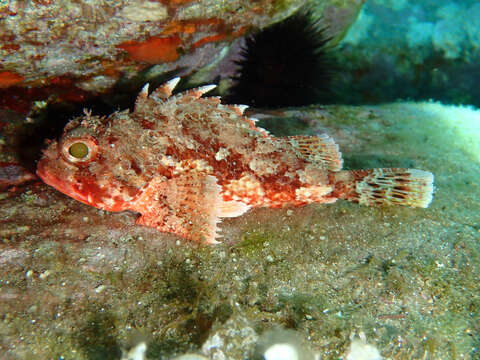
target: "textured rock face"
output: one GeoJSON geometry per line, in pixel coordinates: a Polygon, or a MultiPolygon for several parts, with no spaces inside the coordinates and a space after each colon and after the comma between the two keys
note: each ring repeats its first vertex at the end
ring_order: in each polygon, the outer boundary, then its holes
{"type": "MultiPolygon", "coordinates": [[[[64,1],[33,1],[27,2],[14,0],[0,3],[0,57],[2,61],[0,67],[0,89],[14,86],[44,88],[44,98],[55,93],[67,92],[70,99],[80,101],[91,92],[100,92],[110,89],[121,77],[132,77],[153,64],[164,64],[160,72],[181,68],[187,71],[204,66],[216,58],[228,41],[244,34],[249,26],[261,27],[287,16],[303,2],[296,0],[279,2],[267,0],[257,1],[239,0],[224,2],[208,0],[196,1],[109,1],[68,0],[64,1]]],[[[21,93],[21,97],[41,97],[41,94],[21,93]]],[[[6,98],[0,106],[9,106],[6,98]]]]}
{"type": "Polygon", "coordinates": [[[67,75],[82,78],[108,86],[109,81],[114,80],[120,72],[130,70],[137,61],[147,63],[163,63],[176,61],[180,56],[208,43],[243,34],[248,26],[253,22],[264,25],[272,19],[272,12],[285,16],[287,12],[276,10],[274,2],[266,1],[256,4],[245,1],[233,1],[226,3],[207,1],[93,1],[81,0],[79,1],[10,1],[0,9],[0,13],[5,19],[0,25],[1,40],[3,44],[1,54],[4,61],[2,66],[12,74],[3,76],[2,86],[9,86],[22,78],[24,82],[34,82],[42,79],[67,75]],[[105,79],[94,79],[103,75],[105,79]]]}
{"type": "MultiPolygon", "coordinates": [[[[301,0],[243,0],[221,1],[215,0],[135,1],[45,0],[31,1],[11,0],[0,4],[0,90],[15,87],[29,90],[16,91],[15,96],[35,100],[43,100],[52,95],[64,100],[81,101],[93,93],[103,92],[113,87],[119,79],[130,79],[153,65],[158,65],[154,73],[161,74],[176,70],[179,75],[186,75],[192,71],[217,62],[227,53],[225,48],[231,40],[244,35],[251,30],[261,28],[287,17],[306,2],[301,0]],[[41,92],[30,89],[43,88],[41,92]]],[[[362,0],[351,0],[341,4],[328,0],[311,2],[324,17],[332,31],[339,34],[352,23],[362,4],[362,0]]],[[[19,108],[11,105],[11,93],[4,90],[0,100],[0,107],[19,108]]],[[[21,111],[29,112],[27,104],[21,111]]]]}

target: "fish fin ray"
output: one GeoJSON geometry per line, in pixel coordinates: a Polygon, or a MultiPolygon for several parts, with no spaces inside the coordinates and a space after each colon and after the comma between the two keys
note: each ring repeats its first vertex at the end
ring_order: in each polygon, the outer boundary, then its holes
{"type": "MultiPolygon", "coordinates": [[[[209,84],[211,85],[206,85],[191,89],[188,90],[175,95],[176,100],[183,103],[195,101],[201,98],[203,95],[217,87],[218,86],[214,84],[209,84]]],[[[220,104],[220,98],[216,96],[212,96],[208,97],[204,97],[203,101],[210,101],[216,104],[220,104]]]]}
{"type": "Polygon", "coordinates": [[[343,163],[342,155],[337,145],[331,137],[326,134],[324,134],[317,136],[291,136],[280,138],[288,142],[299,156],[305,160],[314,164],[323,169],[333,171],[337,171],[341,170],[343,163]]]}
{"type": "Polygon", "coordinates": [[[426,171],[415,169],[391,168],[378,168],[376,169],[343,171],[333,174],[335,178],[335,191],[340,199],[341,198],[368,206],[381,205],[404,205],[424,208],[428,207],[432,200],[434,188],[434,175],[426,171]]]}
{"type": "Polygon", "coordinates": [[[146,83],[138,95],[136,99],[134,108],[134,112],[142,112],[144,109],[148,101],[148,95],[149,85],[150,84],[146,83]]]}
{"type": "Polygon", "coordinates": [[[172,79],[159,86],[158,88],[154,90],[150,96],[150,98],[159,99],[167,99],[171,96],[173,91],[180,81],[180,77],[176,77],[172,79]]]}
{"type": "Polygon", "coordinates": [[[136,113],[141,113],[149,111],[149,106],[160,100],[164,100],[168,99],[171,95],[174,89],[179,82],[181,77],[176,77],[161,85],[157,88],[148,96],[149,85],[147,82],[142,89],[137,97],[134,108],[136,113]]]}
{"type": "Polygon", "coordinates": [[[214,84],[209,84],[211,85],[206,85],[195,88],[187,91],[186,93],[191,95],[197,98],[197,99],[204,95],[206,93],[216,88],[218,86],[214,84]]]}
{"type": "Polygon", "coordinates": [[[219,207],[220,212],[219,213],[220,218],[221,217],[236,217],[241,215],[248,211],[251,207],[248,205],[242,202],[238,201],[222,201],[219,207]]]}
{"type": "Polygon", "coordinates": [[[137,204],[135,210],[142,212],[142,216],[137,220],[138,224],[154,227],[163,232],[174,233],[189,240],[206,244],[215,244],[220,236],[218,225],[221,221],[221,217],[230,217],[239,216],[249,209],[249,207],[233,201],[226,202],[220,193],[222,188],[217,184],[217,180],[214,176],[191,172],[178,177],[161,181],[152,181],[137,204]]]}

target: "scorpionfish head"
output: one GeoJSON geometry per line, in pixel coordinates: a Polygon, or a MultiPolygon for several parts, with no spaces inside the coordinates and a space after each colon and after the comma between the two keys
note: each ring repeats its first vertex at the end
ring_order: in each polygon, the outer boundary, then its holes
{"type": "Polygon", "coordinates": [[[129,208],[129,204],[138,194],[138,188],[116,177],[112,169],[118,162],[119,155],[114,143],[107,140],[113,136],[105,136],[109,125],[106,119],[86,114],[85,116],[71,120],[64,129],[64,133],[59,141],[48,141],[49,145],[44,151],[42,157],[37,166],[37,174],[44,182],[71,197],[86,204],[102,209],[112,211],[121,211],[129,208]]]}

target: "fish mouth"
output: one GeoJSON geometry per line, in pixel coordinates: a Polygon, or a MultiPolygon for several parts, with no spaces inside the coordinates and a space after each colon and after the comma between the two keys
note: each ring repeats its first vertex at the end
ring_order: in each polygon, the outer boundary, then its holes
{"type": "Polygon", "coordinates": [[[88,197],[82,194],[78,193],[75,188],[64,179],[60,177],[53,174],[49,171],[48,162],[44,160],[40,160],[37,166],[36,175],[41,178],[43,182],[68,196],[73,198],[86,204],[91,205],[91,201],[88,201],[88,197]]]}

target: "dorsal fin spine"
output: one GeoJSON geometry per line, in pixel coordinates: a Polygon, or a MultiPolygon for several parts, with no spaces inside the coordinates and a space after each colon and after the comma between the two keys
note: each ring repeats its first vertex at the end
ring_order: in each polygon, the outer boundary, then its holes
{"type": "Polygon", "coordinates": [[[161,99],[166,99],[170,97],[173,91],[179,82],[180,81],[180,77],[175,77],[162,85],[159,87],[154,91],[151,93],[150,97],[161,99]]]}
{"type": "Polygon", "coordinates": [[[138,95],[135,104],[135,112],[141,111],[141,110],[143,106],[146,102],[148,98],[148,93],[149,85],[150,84],[146,83],[138,95]]]}

